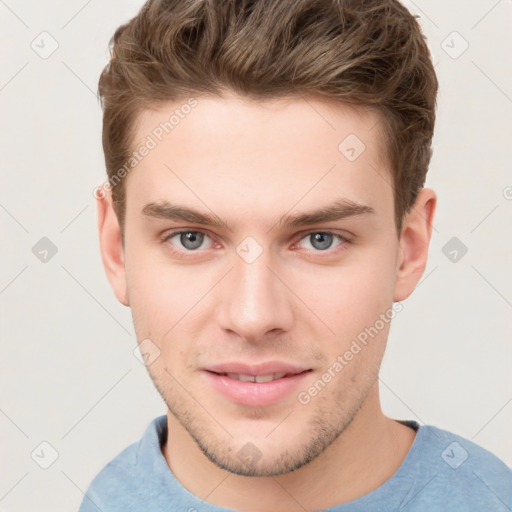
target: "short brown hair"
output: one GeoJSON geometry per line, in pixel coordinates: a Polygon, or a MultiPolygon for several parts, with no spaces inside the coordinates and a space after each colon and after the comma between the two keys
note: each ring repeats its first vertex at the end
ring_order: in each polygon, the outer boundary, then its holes
{"type": "MultiPolygon", "coordinates": [[[[161,103],[182,100],[193,95],[222,95],[223,90],[230,90],[244,97],[259,100],[306,95],[312,95],[342,103],[370,107],[380,114],[382,136],[393,178],[396,226],[400,233],[404,215],[409,211],[424,183],[431,156],[438,83],[425,38],[415,17],[396,0],[148,0],[135,17],[118,28],[110,41],[111,59],[101,74],[98,90],[103,110],[103,148],[110,185],[120,168],[126,164],[132,150],[135,120],[140,113],[161,103]]],[[[120,183],[112,191],[115,208],[122,230],[125,216],[125,185],[120,183]]]]}

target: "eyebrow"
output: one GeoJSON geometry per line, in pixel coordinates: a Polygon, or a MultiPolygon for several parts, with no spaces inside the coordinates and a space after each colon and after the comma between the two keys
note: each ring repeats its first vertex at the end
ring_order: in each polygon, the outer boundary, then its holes
{"type": "MultiPolygon", "coordinates": [[[[281,228],[295,228],[320,223],[335,221],[365,214],[375,214],[375,210],[370,206],[359,203],[346,199],[340,199],[319,209],[310,211],[292,214],[285,214],[274,224],[281,228]]],[[[146,204],[142,210],[142,214],[150,218],[165,220],[188,222],[232,231],[228,224],[213,213],[202,212],[182,205],[172,204],[167,201],[160,201],[146,204]]]]}

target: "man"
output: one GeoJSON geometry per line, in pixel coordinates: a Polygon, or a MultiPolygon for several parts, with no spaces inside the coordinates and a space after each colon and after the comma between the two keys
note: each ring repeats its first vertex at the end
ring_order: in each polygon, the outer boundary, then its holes
{"type": "Polygon", "coordinates": [[[226,510],[277,512],[326,509],[337,511],[511,510],[512,471],[502,461],[474,443],[437,427],[386,417],[380,408],[378,376],[391,322],[415,287],[425,268],[436,201],[435,191],[423,187],[430,159],[438,84],[425,41],[414,17],[397,1],[299,0],[157,0],[148,2],[135,18],[115,31],[111,59],[99,82],[104,111],[103,142],[109,182],[97,192],[100,242],[106,272],[118,301],[131,308],[136,334],[150,375],[169,410],[150,423],[140,442],[130,445],[97,475],[85,495],[80,512],[143,510],[221,511],[226,510]]]}

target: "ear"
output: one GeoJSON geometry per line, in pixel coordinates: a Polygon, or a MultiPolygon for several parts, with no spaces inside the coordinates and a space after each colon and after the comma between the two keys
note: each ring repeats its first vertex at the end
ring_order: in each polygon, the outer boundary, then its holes
{"type": "Polygon", "coordinates": [[[435,192],[431,189],[425,188],[420,191],[411,210],[405,217],[401,232],[397,274],[394,292],[394,301],[401,301],[407,298],[412,292],[419,281],[426,267],[428,251],[437,199],[435,192]]]}
{"type": "Polygon", "coordinates": [[[117,299],[125,306],[129,306],[127,290],[126,275],[124,263],[124,251],[118,219],[113,206],[112,194],[110,190],[101,194],[101,197],[97,197],[97,204],[98,224],[100,247],[103,264],[108,278],[117,299]]]}

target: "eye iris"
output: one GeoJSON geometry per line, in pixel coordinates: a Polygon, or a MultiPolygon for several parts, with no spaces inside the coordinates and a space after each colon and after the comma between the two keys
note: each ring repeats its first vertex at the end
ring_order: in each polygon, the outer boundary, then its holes
{"type": "Polygon", "coordinates": [[[180,242],[188,249],[196,249],[201,246],[203,239],[204,238],[202,234],[195,232],[187,232],[180,235],[180,242]]]}
{"type": "Polygon", "coordinates": [[[323,250],[328,249],[332,244],[333,235],[326,233],[315,233],[309,236],[312,244],[316,249],[323,250]]]}

